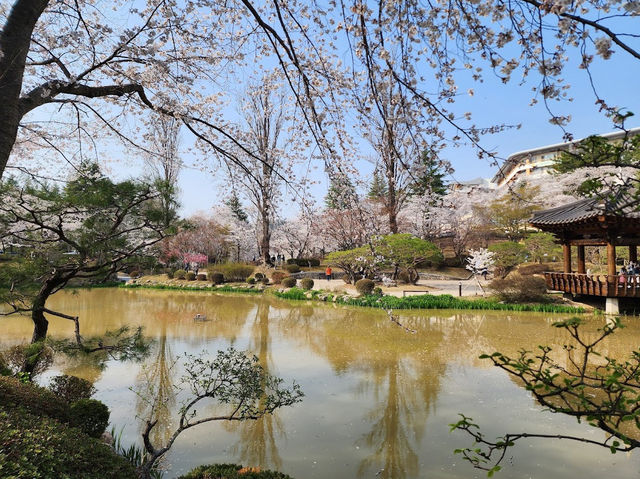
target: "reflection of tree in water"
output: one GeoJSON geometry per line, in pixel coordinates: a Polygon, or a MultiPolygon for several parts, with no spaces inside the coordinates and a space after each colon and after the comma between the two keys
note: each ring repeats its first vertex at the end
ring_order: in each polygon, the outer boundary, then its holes
{"type": "Polygon", "coordinates": [[[165,318],[159,318],[161,322],[161,328],[158,335],[156,348],[151,358],[141,369],[138,379],[137,389],[139,393],[136,405],[136,412],[138,417],[144,419],[140,423],[141,431],[144,427],[144,420],[159,421],[150,434],[154,444],[166,444],[172,432],[171,421],[171,413],[176,403],[176,394],[173,386],[174,376],[173,366],[175,361],[167,340],[165,318]]]}
{"type": "MultiPolygon", "coordinates": [[[[237,455],[242,464],[253,466],[267,467],[275,469],[282,469],[282,460],[279,453],[276,438],[284,436],[284,428],[276,413],[265,415],[254,421],[226,424],[229,429],[239,431],[240,439],[231,449],[233,453],[237,455]]],[[[262,301],[258,303],[255,317],[251,329],[251,336],[248,350],[257,356],[260,364],[266,373],[271,373],[272,361],[270,350],[271,341],[269,326],[270,305],[268,301],[262,301]]]]}
{"type": "Polygon", "coordinates": [[[358,440],[358,445],[367,447],[372,453],[360,463],[358,473],[360,477],[370,477],[372,470],[378,472],[377,477],[398,479],[417,477],[419,464],[416,450],[422,440],[427,417],[434,405],[440,388],[440,381],[445,369],[445,364],[436,352],[443,335],[439,328],[413,317],[401,317],[402,324],[418,331],[412,335],[389,321],[383,312],[367,310],[335,309],[328,307],[317,307],[311,315],[306,309],[292,308],[283,324],[287,331],[294,331],[298,340],[303,339],[312,350],[327,358],[336,372],[353,371],[363,372],[366,378],[359,384],[358,395],[366,395],[371,392],[377,403],[365,416],[370,425],[370,431],[358,440]],[[363,315],[369,316],[363,321],[363,315]]]}

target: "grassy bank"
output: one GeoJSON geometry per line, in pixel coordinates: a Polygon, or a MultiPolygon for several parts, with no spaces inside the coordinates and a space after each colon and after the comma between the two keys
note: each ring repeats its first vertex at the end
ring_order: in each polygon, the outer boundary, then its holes
{"type": "MultiPolygon", "coordinates": [[[[586,312],[583,308],[547,303],[525,304],[505,303],[489,299],[480,299],[470,300],[447,295],[424,295],[403,297],[370,295],[362,297],[352,297],[344,295],[337,295],[319,290],[305,291],[298,288],[292,288],[283,292],[272,290],[266,290],[277,298],[292,300],[314,300],[332,302],[351,306],[368,307],[383,309],[445,309],[515,311],[528,312],[563,313],[573,314],[586,312]]],[[[148,289],[224,293],[262,294],[265,290],[256,288],[239,287],[230,285],[214,286],[203,286],[183,284],[126,284],[120,283],[94,287],[116,287],[124,289],[148,289]]]]}
{"type": "Polygon", "coordinates": [[[371,295],[357,298],[345,296],[334,297],[330,294],[324,295],[317,291],[312,291],[312,298],[307,297],[306,292],[297,288],[292,288],[284,292],[273,292],[275,296],[283,299],[298,300],[321,299],[347,305],[385,309],[447,309],[470,310],[488,310],[511,311],[556,313],[583,313],[585,309],[568,306],[552,304],[517,304],[503,303],[493,300],[467,300],[447,295],[424,295],[399,298],[394,296],[375,296],[371,295]]]}

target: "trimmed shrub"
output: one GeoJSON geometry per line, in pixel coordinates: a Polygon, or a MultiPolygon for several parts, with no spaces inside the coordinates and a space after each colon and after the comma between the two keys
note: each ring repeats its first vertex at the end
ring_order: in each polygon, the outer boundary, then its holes
{"type": "Polygon", "coordinates": [[[195,280],[196,276],[197,275],[193,272],[187,272],[186,274],[186,278],[188,281],[192,281],[195,280]]]}
{"type": "Polygon", "coordinates": [[[263,277],[260,281],[263,283],[261,284],[267,285],[271,282],[270,281],[268,277],[263,277]]]}
{"type": "Polygon", "coordinates": [[[301,271],[301,269],[299,265],[295,264],[286,264],[284,267],[285,270],[290,273],[297,273],[301,271]]]}
{"type": "MultiPolygon", "coordinates": [[[[107,445],[89,437],[76,429],[72,429],[49,417],[30,413],[20,408],[7,408],[0,402],[0,450],[2,468],[0,474],[8,478],[72,478],[95,479],[137,479],[135,468],[124,458],[118,455],[107,445]]],[[[63,403],[52,395],[55,402],[63,403]]]]}
{"type": "Polygon", "coordinates": [[[240,465],[230,464],[215,464],[211,465],[202,465],[179,477],[178,479],[294,479],[284,473],[268,470],[261,470],[257,468],[244,467],[240,465]]]}
{"type": "Polygon", "coordinates": [[[295,278],[291,277],[285,277],[281,282],[282,286],[283,286],[286,288],[290,288],[296,286],[297,282],[297,281],[295,278]]]}
{"type": "Polygon", "coordinates": [[[290,258],[285,262],[288,264],[296,264],[301,267],[316,267],[320,265],[320,260],[316,258],[290,258]]]}
{"type": "Polygon", "coordinates": [[[175,274],[173,270],[170,270],[166,272],[166,274],[168,278],[168,279],[172,279],[174,278],[174,274],[175,274]]]}
{"type": "Polygon", "coordinates": [[[357,291],[362,295],[367,295],[371,294],[375,285],[374,281],[364,278],[366,279],[361,279],[356,282],[355,285],[357,291]]]}
{"type": "Polygon", "coordinates": [[[303,278],[300,282],[302,289],[306,290],[310,290],[313,289],[314,285],[314,283],[313,279],[309,278],[303,278]]]}
{"type": "Polygon", "coordinates": [[[372,290],[372,294],[378,296],[383,296],[383,292],[381,287],[376,287],[372,290]]]}
{"type": "Polygon", "coordinates": [[[221,263],[209,268],[208,272],[215,272],[222,273],[227,282],[244,282],[249,275],[250,277],[256,266],[242,263],[221,263]]]}
{"type": "Polygon", "coordinates": [[[53,392],[32,383],[23,384],[17,378],[0,376],[0,407],[12,409],[17,408],[21,408],[30,413],[40,416],[47,416],[66,423],[70,421],[70,412],[69,405],[57,397],[53,392]]]}
{"type": "Polygon", "coordinates": [[[252,277],[250,277],[246,279],[246,281],[247,283],[252,285],[256,283],[256,278],[252,277]]]}
{"type": "Polygon", "coordinates": [[[213,284],[217,284],[216,285],[224,283],[224,276],[222,273],[218,272],[213,272],[208,274],[213,284]]]}
{"type": "Polygon", "coordinates": [[[260,272],[256,272],[254,276],[256,280],[257,281],[258,281],[262,280],[265,276],[264,274],[260,272]]]}
{"type": "Polygon", "coordinates": [[[282,281],[287,275],[285,272],[281,271],[276,271],[272,273],[271,280],[272,280],[274,284],[280,284],[282,281]]]}
{"type": "Polygon", "coordinates": [[[177,280],[178,279],[184,280],[186,276],[186,271],[182,269],[179,269],[174,272],[174,276],[177,280]]]}
{"type": "Polygon", "coordinates": [[[547,289],[546,284],[544,279],[536,276],[524,276],[517,274],[513,274],[507,279],[503,279],[499,278],[495,279],[489,284],[489,288],[500,300],[513,303],[524,302],[538,302],[544,300],[547,289]]]}
{"type": "Polygon", "coordinates": [[[71,404],[70,409],[71,418],[70,423],[72,426],[77,427],[91,437],[98,438],[104,433],[108,424],[110,412],[105,404],[97,400],[91,399],[81,399],[71,404]]]}
{"type": "Polygon", "coordinates": [[[140,272],[137,270],[132,270],[129,274],[130,277],[132,278],[136,278],[140,276],[140,272]]]}
{"type": "Polygon", "coordinates": [[[207,279],[207,275],[202,273],[199,273],[196,278],[199,281],[206,281],[207,279]]]}
{"type": "Polygon", "coordinates": [[[59,398],[68,403],[72,403],[81,399],[88,399],[95,393],[95,389],[93,385],[90,381],[75,376],[63,375],[53,377],[49,386],[49,390],[55,394],[59,398]]]}

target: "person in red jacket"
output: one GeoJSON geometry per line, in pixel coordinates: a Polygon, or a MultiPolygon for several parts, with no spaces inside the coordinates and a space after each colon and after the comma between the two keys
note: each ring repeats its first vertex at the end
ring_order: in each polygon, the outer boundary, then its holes
{"type": "Polygon", "coordinates": [[[331,279],[332,274],[332,270],[330,266],[328,266],[325,271],[326,279],[330,281],[331,279]]]}

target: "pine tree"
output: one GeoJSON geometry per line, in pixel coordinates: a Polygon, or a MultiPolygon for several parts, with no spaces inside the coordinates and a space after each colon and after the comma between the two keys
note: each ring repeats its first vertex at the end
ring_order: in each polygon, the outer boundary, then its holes
{"type": "Polygon", "coordinates": [[[330,177],[330,186],[325,197],[325,204],[328,209],[341,210],[349,209],[357,199],[357,194],[352,182],[347,176],[342,173],[330,177]]]}
{"type": "Polygon", "coordinates": [[[375,169],[373,177],[368,194],[367,196],[371,199],[377,200],[378,199],[383,199],[387,196],[388,192],[388,188],[385,180],[378,168],[375,169]]]}
{"type": "Polygon", "coordinates": [[[243,210],[242,205],[238,197],[236,192],[233,192],[231,198],[225,203],[232,213],[232,215],[240,221],[245,222],[248,220],[248,214],[243,210]]]}
{"type": "Polygon", "coordinates": [[[423,196],[429,194],[435,201],[446,194],[447,188],[444,182],[444,177],[446,173],[442,169],[437,157],[430,152],[426,150],[422,152],[420,160],[415,182],[411,186],[411,190],[413,195],[423,196]]]}

